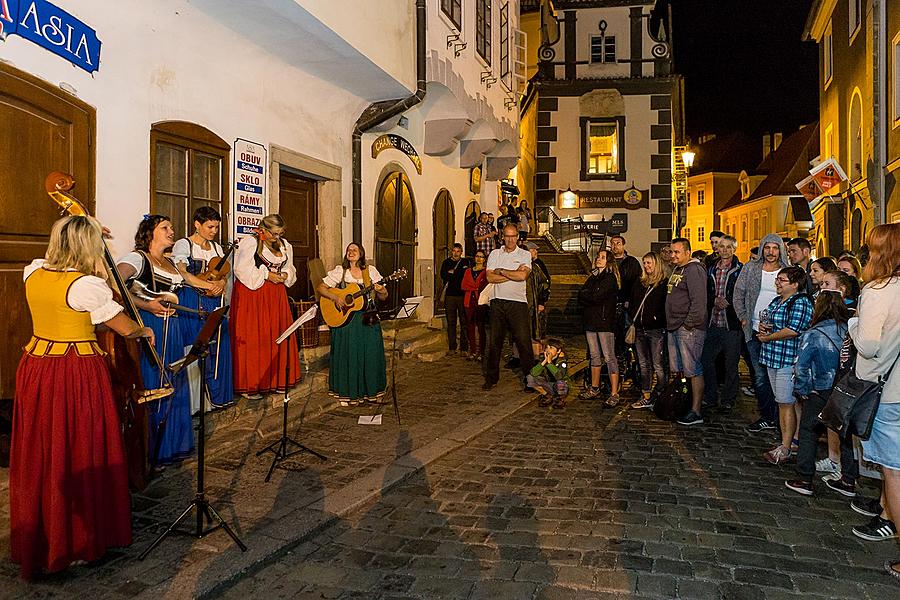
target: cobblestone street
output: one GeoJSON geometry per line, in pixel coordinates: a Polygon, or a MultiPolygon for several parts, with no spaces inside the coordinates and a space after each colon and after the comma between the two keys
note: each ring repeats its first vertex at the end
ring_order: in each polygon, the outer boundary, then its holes
{"type": "MultiPolygon", "coordinates": [[[[802,498],[783,487],[794,466],[774,467],[761,460],[770,436],[745,434],[743,427],[753,413],[750,400],[732,415],[714,415],[712,424],[686,429],[656,420],[650,411],[603,409],[596,403],[577,402],[562,412],[539,409],[535,402],[452,453],[421,469],[377,500],[311,538],[282,559],[242,581],[225,595],[229,598],[432,598],[436,599],[695,598],[757,599],[808,598],[900,599],[900,591],[883,570],[882,562],[900,551],[894,542],[866,543],[852,536],[850,527],[865,520],[849,508],[849,503],[819,482],[814,498],[802,498]]],[[[402,433],[397,446],[400,455],[411,440],[402,433]]]]}

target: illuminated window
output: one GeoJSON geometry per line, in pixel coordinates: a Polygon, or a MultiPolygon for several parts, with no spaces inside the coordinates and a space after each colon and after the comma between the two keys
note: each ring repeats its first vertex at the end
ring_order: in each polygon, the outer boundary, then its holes
{"type": "Polygon", "coordinates": [[[862,12],[862,0],[849,0],[849,32],[851,39],[854,34],[859,28],[861,24],[862,12]]]}
{"type": "Polygon", "coordinates": [[[686,196],[686,205],[689,206],[691,205],[691,192],[689,191],[687,191],[686,196]]]}
{"type": "Polygon", "coordinates": [[[705,240],[705,227],[698,227],[697,234],[697,241],[700,242],[704,242],[705,240]]]}
{"type": "Polygon", "coordinates": [[[705,188],[699,188],[697,191],[697,206],[704,205],[705,201],[705,188]]]}
{"type": "Polygon", "coordinates": [[[830,82],[833,75],[833,45],[832,26],[830,22],[823,37],[822,45],[823,51],[823,81],[825,88],[830,82]]]}
{"type": "Polygon", "coordinates": [[[583,138],[582,159],[582,180],[593,179],[602,179],[625,180],[624,145],[624,117],[602,120],[593,120],[586,117],[581,117],[583,138]]]}
{"type": "Polygon", "coordinates": [[[892,60],[892,64],[890,67],[893,81],[891,86],[893,99],[892,106],[892,115],[895,122],[900,121],[900,33],[892,40],[892,51],[890,54],[892,60]]]}

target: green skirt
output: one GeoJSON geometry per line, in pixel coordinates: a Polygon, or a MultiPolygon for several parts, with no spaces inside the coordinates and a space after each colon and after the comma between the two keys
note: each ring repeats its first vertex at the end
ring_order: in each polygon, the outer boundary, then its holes
{"type": "Polygon", "coordinates": [[[329,391],[342,399],[356,400],[376,397],[384,393],[386,386],[386,368],[384,352],[384,345],[380,323],[372,325],[364,325],[362,312],[356,312],[345,326],[331,329],[331,350],[329,380],[329,391]]]}

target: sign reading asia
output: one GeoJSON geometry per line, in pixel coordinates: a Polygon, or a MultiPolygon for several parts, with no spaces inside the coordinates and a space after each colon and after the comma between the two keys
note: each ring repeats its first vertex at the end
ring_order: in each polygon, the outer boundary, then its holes
{"type": "Polygon", "coordinates": [[[99,66],[101,43],[94,30],[67,12],[45,0],[0,0],[0,40],[10,35],[18,35],[54,53],[90,73],[97,71],[99,66]]]}
{"type": "Polygon", "coordinates": [[[639,190],[632,187],[623,191],[574,191],[578,198],[578,208],[623,208],[631,210],[643,208],[649,208],[649,192],[646,190],[639,190]]]}
{"type": "Polygon", "coordinates": [[[237,138],[234,144],[234,188],[233,192],[234,206],[234,221],[235,241],[252,234],[260,219],[267,214],[267,198],[266,194],[267,184],[267,151],[264,145],[237,138]]]}

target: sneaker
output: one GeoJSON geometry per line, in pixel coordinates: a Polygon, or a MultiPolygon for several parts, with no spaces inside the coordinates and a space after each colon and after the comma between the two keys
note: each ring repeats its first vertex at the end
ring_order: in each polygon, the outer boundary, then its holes
{"type": "Polygon", "coordinates": [[[836,472],[832,473],[828,473],[822,476],[821,478],[823,482],[833,481],[838,480],[842,478],[842,474],[840,470],[836,472]]]}
{"type": "Polygon", "coordinates": [[[900,562],[891,560],[887,560],[884,564],[885,569],[891,576],[900,581],[900,562]]]}
{"type": "Polygon", "coordinates": [[[840,465],[831,459],[827,457],[820,460],[816,461],[815,468],[817,472],[831,473],[835,473],[840,471],[840,465]]]}
{"type": "Polygon", "coordinates": [[[883,510],[879,498],[866,498],[861,496],[857,496],[851,501],[850,505],[851,509],[862,515],[870,517],[879,517],[883,510]]]}
{"type": "Polygon", "coordinates": [[[835,491],[847,497],[852,498],[856,497],[855,485],[847,483],[842,479],[838,479],[836,480],[829,480],[825,482],[826,486],[835,491]]]}
{"type": "Polygon", "coordinates": [[[785,486],[789,489],[802,495],[811,496],[814,494],[812,483],[802,480],[785,480],[785,486]]]}
{"type": "Polygon", "coordinates": [[[620,398],[618,394],[611,394],[604,403],[608,407],[615,407],[619,402],[620,398]]]}
{"type": "Polygon", "coordinates": [[[634,409],[653,409],[653,403],[649,397],[644,397],[636,402],[632,403],[631,407],[634,409]]]}
{"type": "Polygon", "coordinates": [[[748,433],[756,433],[761,432],[767,430],[774,430],[776,427],[775,423],[761,418],[745,428],[748,433]]]}
{"type": "Polygon", "coordinates": [[[741,386],[741,391],[744,395],[748,396],[755,397],[755,391],[752,387],[748,386],[743,386],[742,388],[741,386]]]}
{"type": "Polygon", "coordinates": [[[864,525],[853,527],[852,530],[853,534],[862,539],[869,541],[878,541],[897,538],[897,530],[893,522],[876,516],[868,523],[864,525]]]}
{"type": "Polygon", "coordinates": [[[790,458],[791,453],[789,448],[780,445],[763,454],[763,458],[768,462],[775,465],[783,464],[785,462],[790,458]]]}
{"type": "Polygon", "coordinates": [[[578,399],[586,400],[590,399],[594,399],[600,396],[601,392],[599,388],[590,387],[581,392],[578,399]]]}
{"type": "Polygon", "coordinates": [[[704,423],[703,417],[691,410],[682,418],[677,420],[678,425],[689,426],[696,425],[704,423]]]}

